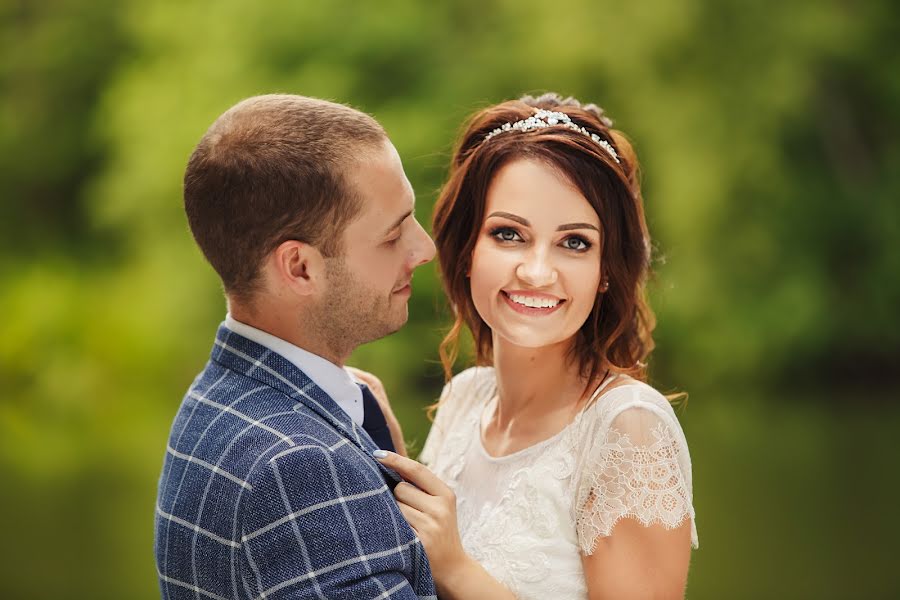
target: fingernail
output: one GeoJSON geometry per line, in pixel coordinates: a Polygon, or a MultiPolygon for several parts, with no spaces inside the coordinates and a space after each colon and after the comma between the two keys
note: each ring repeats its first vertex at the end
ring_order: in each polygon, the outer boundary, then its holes
{"type": "Polygon", "coordinates": [[[384,450],[379,449],[372,452],[372,454],[375,458],[380,459],[386,458],[388,456],[388,452],[384,450]]]}

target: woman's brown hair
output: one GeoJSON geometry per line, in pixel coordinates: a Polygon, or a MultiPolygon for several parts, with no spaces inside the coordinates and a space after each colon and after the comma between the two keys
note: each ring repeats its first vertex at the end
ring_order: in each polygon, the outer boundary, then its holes
{"type": "Polygon", "coordinates": [[[490,327],[478,315],[472,300],[468,275],[472,254],[482,226],[488,187],[501,168],[516,159],[542,160],[576,185],[598,215],[601,223],[601,277],[609,282],[608,291],[598,293],[589,317],[578,332],[571,353],[589,384],[606,371],[621,373],[646,381],[646,359],[654,345],[651,333],[656,321],[645,297],[645,285],[650,272],[650,240],[644,216],[637,159],[631,145],[597,106],[549,93],[538,97],[526,96],[478,111],[467,123],[453,155],[448,179],[434,208],[433,229],[442,283],[456,318],[440,347],[440,356],[448,381],[458,354],[459,337],[465,324],[473,335],[477,365],[492,364],[492,339],[490,327]],[[537,108],[566,113],[574,123],[612,145],[619,160],[586,134],[563,127],[547,127],[524,132],[511,130],[484,140],[491,131],[535,115],[537,108]]]}

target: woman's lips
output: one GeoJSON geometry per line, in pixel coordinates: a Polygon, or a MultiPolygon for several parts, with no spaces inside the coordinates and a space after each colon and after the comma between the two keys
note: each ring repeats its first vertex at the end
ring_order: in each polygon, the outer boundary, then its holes
{"type": "MultiPolygon", "coordinates": [[[[502,291],[501,296],[510,308],[521,314],[535,316],[545,316],[551,314],[559,309],[566,301],[559,298],[557,305],[550,307],[532,307],[521,304],[513,300],[510,296],[508,292],[502,291]]],[[[535,298],[548,299],[552,297],[546,296],[528,295],[535,298]]]]}

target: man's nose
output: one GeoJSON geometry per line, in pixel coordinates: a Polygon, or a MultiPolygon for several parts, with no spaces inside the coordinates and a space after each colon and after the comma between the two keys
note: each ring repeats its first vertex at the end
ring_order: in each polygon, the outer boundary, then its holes
{"type": "Polygon", "coordinates": [[[434,257],[436,253],[435,243],[417,220],[416,243],[413,252],[414,260],[413,264],[414,268],[430,262],[434,257]]]}
{"type": "Polygon", "coordinates": [[[548,252],[544,249],[536,248],[528,253],[516,268],[516,274],[519,279],[530,286],[535,287],[543,287],[556,283],[558,276],[557,270],[553,264],[548,252]]]}

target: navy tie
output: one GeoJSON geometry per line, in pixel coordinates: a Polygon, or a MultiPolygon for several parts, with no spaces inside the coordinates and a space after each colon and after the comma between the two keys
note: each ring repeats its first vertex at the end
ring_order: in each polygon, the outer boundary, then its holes
{"type": "Polygon", "coordinates": [[[395,450],[385,418],[377,401],[374,396],[366,385],[359,384],[363,395],[363,402],[364,418],[362,426],[379,448],[384,450],[395,451],[395,450]]]}

